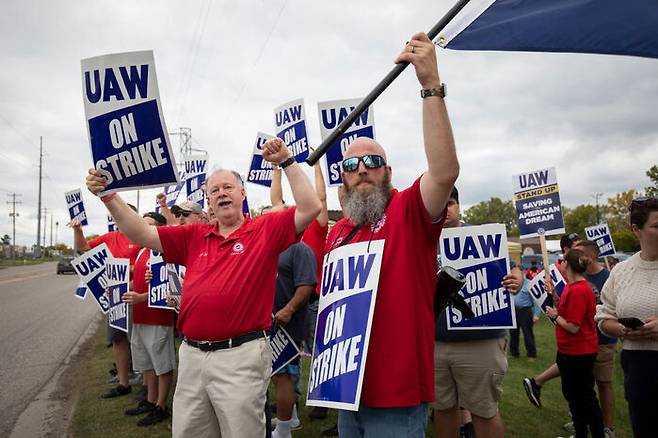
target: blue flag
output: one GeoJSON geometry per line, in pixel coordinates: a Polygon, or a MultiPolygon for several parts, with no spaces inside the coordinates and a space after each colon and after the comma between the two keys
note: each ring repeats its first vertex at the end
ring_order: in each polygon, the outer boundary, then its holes
{"type": "Polygon", "coordinates": [[[582,1],[564,0],[473,0],[444,29],[439,35],[437,42],[441,47],[460,50],[563,52],[623,55],[658,58],[658,4],[653,0],[630,0],[626,1],[610,0],[582,1]]]}

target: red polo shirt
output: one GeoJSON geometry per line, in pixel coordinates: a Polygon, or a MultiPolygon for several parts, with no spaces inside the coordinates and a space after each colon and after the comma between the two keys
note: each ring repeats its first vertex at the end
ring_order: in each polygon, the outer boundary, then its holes
{"type": "MultiPolygon", "coordinates": [[[[132,317],[132,323],[150,325],[173,326],[173,310],[148,307],[148,300],[143,302],[132,305],[133,312],[132,317]]],[[[141,294],[148,293],[149,286],[145,279],[145,274],[148,267],[148,263],[151,255],[151,251],[145,248],[138,256],[134,267],[133,276],[133,291],[141,294]]]]}
{"type": "MultiPolygon", "coordinates": [[[[361,401],[370,407],[380,408],[413,406],[434,400],[434,332],[435,320],[433,307],[437,267],[436,247],[445,218],[445,210],[440,221],[433,225],[421,198],[419,177],[411,187],[401,192],[394,191],[381,221],[373,227],[363,227],[349,243],[385,239],[384,251],[372,326],[370,336],[361,401]]],[[[338,245],[355,227],[346,219],[342,219],[332,228],[327,240],[326,253],[338,245]]]]}
{"type": "Polygon", "coordinates": [[[556,336],[558,351],[563,354],[574,355],[592,354],[598,352],[598,335],[595,327],[594,316],[596,312],[596,307],[595,296],[586,280],[581,280],[573,283],[567,284],[561,296],[558,307],[558,314],[564,318],[568,322],[578,325],[580,328],[578,332],[574,334],[567,331],[558,325],[556,325],[556,336]]]}
{"type": "Polygon", "coordinates": [[[182,292],[182,298],[178,326],[185,336],[191,339],[215,341],[235,337],[255,330],[268,329],[271,325],[271,319],[279,254],[298,240],[295,230],[294,217],[295,207],[282,212],[269,214],[252,219],[245,219],[241,227],[225,238],[219,234],[217,224],[197,224],[182,226],[166,226],[157,228],[162,246],[165,262],[185,265],[187,269],[182,292]]]}
{"type": "Polygon", "coordinates": [[[323,258],[324,251],[328,230],[328,224],[321,226],[316,218],[304,232],[301,240],[311,248],[315,256],[316,262],[317,281],[316,292],[320,296],[323,258]]]}
{"type": "Polygon", "coordinates": [[[114,258],[129,258],[131,267],[134,263],[141,248],[132,242],[122,233],[118,231],[113,231],[102,235],[87,242],[91,249],[103,243],[107,245],[111,253],[114,258]]]}

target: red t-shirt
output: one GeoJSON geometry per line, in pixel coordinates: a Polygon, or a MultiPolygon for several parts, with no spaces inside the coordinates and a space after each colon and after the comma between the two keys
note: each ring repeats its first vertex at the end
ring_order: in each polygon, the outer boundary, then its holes
{"type": "Polygon", "coordinates": [[[111,231],[87,242],[91,249],[103,243],[107,245],[111,253],[114,258],[129,258],[131,267],[134,264],[141,247],[132,242],[122,233],[118,231],[111,231]]]}
{"type": "MultiPolygon", "coordinates": [[[[148,300],[131,306],[133,311],[132,319],[133,323],[149,325],[169,326],[173,326],[173,314],[172,310],[153,308],[148,306],[148,300]]],[[[144,249],[138,256],[134,267],[133,276],[133,291],[141,294],[148,293],[149,286],[145,279],[145,275],[151,253],[150,249],[144,249]]]]}
{"type": "Polygon", "coordinates": [[[274,296],[279,254],[298,240],[294,222],[295,207],[282,212],[269,214],[252,219],[245,219],[241,227],[225,238],[219,234],[217,224],[197,224],[181,226],[165,226],[157,228],[162,246],[165,262],[186,265],[186,275],[183,287],[178,326],[185,336],[191,339],[215,341],[227,339],[253,331],[268,329],[271,325],[274,296]]]}
{"type": "Polygon", "coordinates": [[[598,352],[598,338],[594,321],[594,316],[596,312],[596,304],[594,294],[586,280],[580,280],[573,283],[567,284],[561,296],[558,307],[558,314],[568,322],[578,325],[580,328],[576,334],[572,334],[567,331],[558,325],[556,325],[556,335],[558,350],[562,354],[577,355],[590,354],[598,352]]]}
{"type": "MultiPolygon", "coordinates": [[[[445,210],[438,222],[432,223],[421,198],[419,177],[411,187],[401,192],[394,190],[383,217],[374,227],[365,226],[351,239],[350,243],[385,239],[384,251],[366,364],[361,401],[370,407],[380,408],[413,406],[434,400],[434,335],[435,319],[433,307],[437,267],[436,247],[445,218],[445,210]]],[[[346,219],[342,219],[332,228],[327,240],[326,252],[338,246],[355,226],[346,219]]]]}
{"type": "Polygon", "coordinates": [[[326,244],[326,240],[328,232],[328,224],[321,226],[316,218],[303,234],[301,240],[313,250],[316,261],[317,282],[316,289],[316,293],[320,296],[323,258],[324,250],[326,244]]]}

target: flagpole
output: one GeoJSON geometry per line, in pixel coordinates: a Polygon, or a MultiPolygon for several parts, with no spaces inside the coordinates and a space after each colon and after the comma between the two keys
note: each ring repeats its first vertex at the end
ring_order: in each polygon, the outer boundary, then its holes
{"type": "MultiPolygon", "coordinates": [[[[408,62],[403,62],[394,66],[394,67],[374,88],[359,104],[329,135],[305,161],[312,166],[324,155],[329,147],[334,143],[379,96],[402,72],[409,64],[408,62]]],[[[468,4],[470,0],[458,0],[457,2],[427,34],[430,40],[434,40],[450,21],[468,4]]]]}

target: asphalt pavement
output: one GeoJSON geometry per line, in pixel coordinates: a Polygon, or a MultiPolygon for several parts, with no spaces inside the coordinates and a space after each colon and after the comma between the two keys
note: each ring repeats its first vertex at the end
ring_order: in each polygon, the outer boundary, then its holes
{"type": "Polygon", "coordinates": [[[75,274],[56,275],[56,262],[0,269],[0,436],[8,436],[19,416],[51,378],[99,312],[97,305],[89,296],[84,301],[73,296],[78,280],[75,274]]]}

